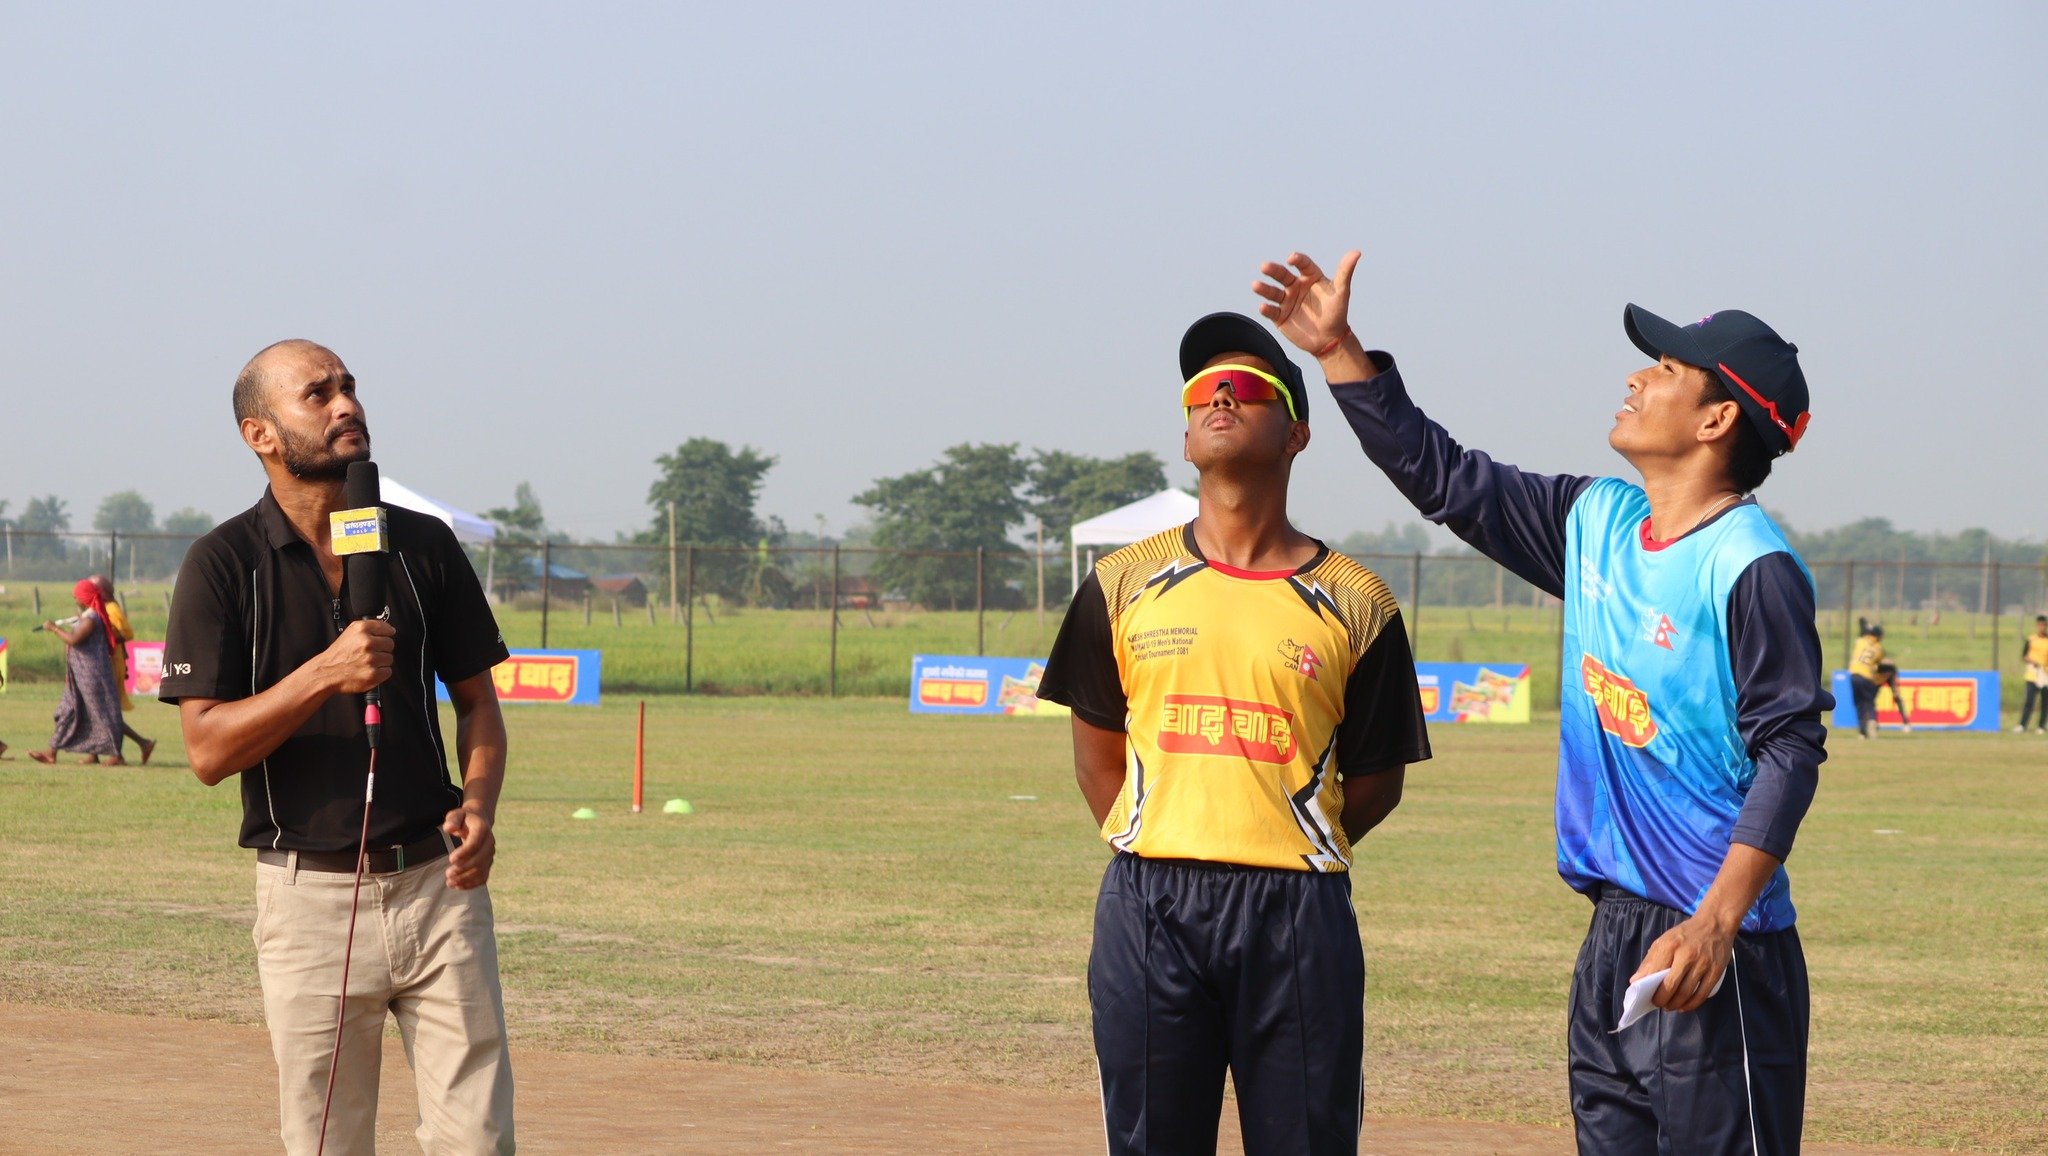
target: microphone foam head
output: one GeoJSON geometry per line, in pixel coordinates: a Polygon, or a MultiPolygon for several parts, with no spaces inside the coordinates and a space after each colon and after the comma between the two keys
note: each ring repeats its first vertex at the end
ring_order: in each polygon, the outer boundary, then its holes
{"type": "Polygon", "coordinates": [[[381,505],[379,472],[375,461],[363,460],[349,463],[346,468],[344,487],[346,505],[353,508],[381,505]]]}

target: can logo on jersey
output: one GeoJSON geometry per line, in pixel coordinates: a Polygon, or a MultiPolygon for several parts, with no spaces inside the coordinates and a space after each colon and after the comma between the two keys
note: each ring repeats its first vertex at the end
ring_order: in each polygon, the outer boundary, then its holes
{"type": "Polygon", "coordinates": [[[1169,694],[1164,697],[1158,743],[1162,752],[1190,754],[1232,756],[1269,764],[1291,763],[1295,751],[1294,721],[1290,713],[1277,706],[1213,696],[1169,694]]]}
{"type": "Polygon", "coordinates": [[[1581,669],[1583,690],[1594,702],[1602,730],[1618,738],[1626,745],[1638,748],[1646,747],[1657,734],[1658,726],[1651,714],[1648,696],[1626,677],[1609,669],[1588,653],[1583,658],[1581,669]]]}
{"type": "Polygon", "coordinates": [[[1307,679],[1315,680],[1322,665],[1322,661],[1311,646],[1294,642],[1291,638],[1278,644],[1285,668],[1295,671],[1307,679]]]}

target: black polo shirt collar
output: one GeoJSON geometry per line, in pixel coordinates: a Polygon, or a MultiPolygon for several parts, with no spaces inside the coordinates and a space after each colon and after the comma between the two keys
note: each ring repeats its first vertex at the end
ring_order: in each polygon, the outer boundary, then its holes
{"type": "Polygon", "coordinates": [[[270,547],[276,549],[295,544],[311,546],[299,534],[277,501],[271,488],[267,487],[254,508],[256,521],[270,547]]]}

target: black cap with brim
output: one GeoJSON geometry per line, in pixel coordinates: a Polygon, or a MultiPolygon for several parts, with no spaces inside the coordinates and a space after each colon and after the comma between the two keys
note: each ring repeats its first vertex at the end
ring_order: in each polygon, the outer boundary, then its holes
{"type": "Polygon", "coordinates": [[[1635,346],[1652,358],[1665,356],[1716,374],[1775,456],[1790,452],[1802,437],[1810,419],[1808,388],[1797,359],[1798,347],[1786,341],[1757,317],[1740,310],[1726,310],[1711,314],[1690,326],[1680,326],[1630,303],[1624,311],[1624,330],[1635,346]]]}
{"type": "Polygon", "coordinates": [[[1301,372],[1269,329],[1253,318],[1233,312],[1216,312],[1199,319],[1185,333],[1178,348],[1182,381],[1190,379],[1216,357],[1229,353],[1250,354],[1270,364],[1275,375],[1287,385],[1293,396],[1295,420],[1308,420],[1308,399],[1301,372]]]}

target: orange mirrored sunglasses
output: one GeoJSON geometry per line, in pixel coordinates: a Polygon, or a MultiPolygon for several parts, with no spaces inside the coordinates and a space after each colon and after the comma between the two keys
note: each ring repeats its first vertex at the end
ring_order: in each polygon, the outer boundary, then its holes
{"type": "Polygon", "coordinates": [[[1249,402],[1281,400],[1285,402],[1291,419],[1299,420],[1294,400],[1288,386],[1277,377],[1246,365],[1224,364],[1205,369],[1185,383],[1182,396],[1183,410],[1212,403],[1218,389],[1228,385],[1236,401],[1249,402]]]}

